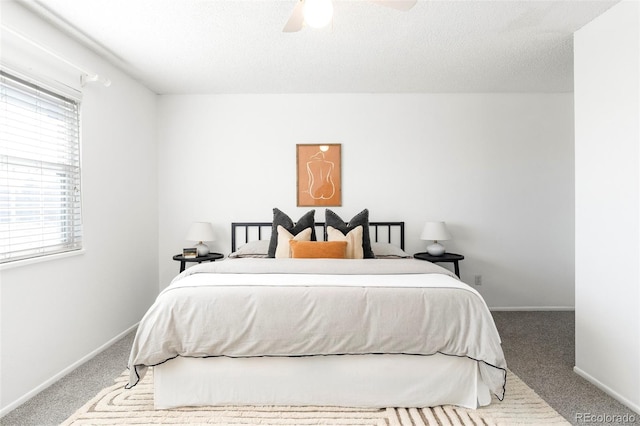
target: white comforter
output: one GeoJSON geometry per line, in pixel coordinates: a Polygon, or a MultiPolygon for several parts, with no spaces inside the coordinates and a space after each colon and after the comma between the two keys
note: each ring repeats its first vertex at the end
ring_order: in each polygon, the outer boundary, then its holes
{"type": "Polygon", "coordinates": [[[478,361],[482,378],[495,395],[502,400],[506,376],[506,364],[495,325],[483,299],[475,290],[460,281],[447,270],[428,262],[411,259],[368,259],[364,260],[302,259],[234,259],[194,266],[181,274],[160,295],[142,319],[134,341],[129,361],[130,375],[129,387],[134,386],[145,373],[147,367],[159,364],[176,357],[212,357],[299,356],[382,353],[423,355],[442,354],[468,357],[478,361]]]}

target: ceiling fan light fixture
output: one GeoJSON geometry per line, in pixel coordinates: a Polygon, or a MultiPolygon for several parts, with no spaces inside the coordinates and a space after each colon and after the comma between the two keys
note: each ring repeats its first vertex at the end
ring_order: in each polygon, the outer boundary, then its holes
{"type": "Polygon", "coordinates": [[[303,12],[305,23],[312,28],[322,28],[326,26],[331,22],[333,13],[333,7],[332,0],[304,0],[303,12]]]}

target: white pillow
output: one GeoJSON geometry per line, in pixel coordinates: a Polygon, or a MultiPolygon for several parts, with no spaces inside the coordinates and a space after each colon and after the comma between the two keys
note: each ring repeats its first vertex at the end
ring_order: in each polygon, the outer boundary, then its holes
{"type": "Polygon", "coordinates": [[[291,250],[289,242],[290,240],[305,241],[310,241],[312,229],[310,227],[306,228],[296,235],[293,235],[283,227],[278,224],[277,229],[278,236],[277,237],[277,244],[275,254],[275,258],[291,258],[291,250]]]}
{"type": "Polygon", "coordinates": [[[346,256],[347,259],[363,259],[364,253],[362,242],[363,238],[363,228],[360,224],[345,235],[339,230],[330,226],[327,227],[327,237],[328,241],[347,241],[346,256]]]}
{"type": "Polygon", "coordinates": [[[259,258],[268,257],[269,240],[257,240],[246,243],[228,256],[230,258],[259,258]]]}
{"type": "Polygon", "coordinates": [[[411,258],[412,256],[408,254],[400,248],[394,245],[388,243],[372,242],[371,244],[374,254],[376,258],[411,258]]]}

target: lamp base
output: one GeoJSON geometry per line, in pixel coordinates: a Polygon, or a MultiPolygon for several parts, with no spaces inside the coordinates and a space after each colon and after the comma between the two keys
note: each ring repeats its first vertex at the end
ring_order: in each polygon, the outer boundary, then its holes
{"type": "Polygon", "coordinates": [[[197,250],[197,256],[199,257],[208,255],[210,251],[207,245],[202,242],[199,242],[199,243],[195,245],[195,247],[197,250]]]}
{"type": "Polygon", "coordinates": [[[440,256],[444,254],[445,253],[445,249],[443,245],[439,244],[438,242],[434,242],[434,243],[428,246],[427,247],[427,253],[433,256],[440,256]]]}

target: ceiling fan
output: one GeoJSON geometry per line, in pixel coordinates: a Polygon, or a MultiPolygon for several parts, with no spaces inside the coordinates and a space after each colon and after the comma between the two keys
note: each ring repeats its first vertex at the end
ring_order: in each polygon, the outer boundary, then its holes
{"type": "MultiPolygon", "coordinates": [[[[297,32],[301,30],[305,24],[315,28],[320,28],[326,26],[331,21],[333,13],[333,7],[332,0],[298,0],[288,20],[283,29],[283,32],[297,32]]],[[[398,10],[405,11],[410,9],[416,4],[417,0],[367,0],[380,5],[398,10]]]]}

